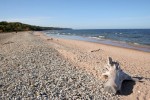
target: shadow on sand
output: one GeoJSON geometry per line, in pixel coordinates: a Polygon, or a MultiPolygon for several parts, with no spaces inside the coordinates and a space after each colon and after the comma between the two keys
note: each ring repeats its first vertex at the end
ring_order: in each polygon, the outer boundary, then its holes
{"type": "MultiPolygon", "coordinates": [[[[133,91],[134,85],[137,83],[135,81],[127,80],[126,80],[124,81],[123,82],[121,91],[122,89],[122,91],[117,94],[119,95],[129,95],[134,92],[133,91]]],[[[142,79],[147,79],[143,77],[134,77],[134,79],[140,80],[137,82],[143,82],[142,79]]]]}
{"type": "Polygon", "coordinates": [[[135,81],[124,81],[122,85],[122,91],[118,94],[123,95],[129,95],[133,92],[134,84],[135,86],[135,81]]]}

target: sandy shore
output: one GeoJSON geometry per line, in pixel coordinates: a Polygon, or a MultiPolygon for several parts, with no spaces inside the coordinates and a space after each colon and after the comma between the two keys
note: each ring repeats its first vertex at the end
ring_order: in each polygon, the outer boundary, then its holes
{"type": "Polygon", "coordinates": [[[127,99],[138,100],[136,99],[143,100],[148,100],[150,97],[150,53],[146,52],[140,51],[124,48],[107,45],[100,44],[96,43],[87,42],[83,41],[71,40],[56,38],[52,38],[48,37],[43,34],[37,32],[35,34],[44,39],[46,43],[50,43],[55,49],[67,59],[79,67],[83,69],[92,74],[96,78],[101,80],[101,78],[102,70],[107,61],[107,57],[111,57],[116,60],[120,63],[122,69],[126,72],[133,76],[141,78],[144,82],[136,82],[138,83],[130,82],[125,82],[125,84],[123,87],[123,94],[121,95],[121,99],[127,99]]]}
{"type": "Polygon", "coordinates": [[[128,49],[122,48],[106,45],[100,44],[81,41],[60,39],[47,37],[43,33],[39,32],[21,32],[19,33],[6,33],[0,34],[0,99],[4,100],[7,99],[31,99],[60,100],[65,99],[74,100],[78,99],[101,100],[112,100],[121,99],[128,100],[149,100],[150,96],[150,53],[128,49]],[[105,81],[101,76],[104,66],[106,63],[109,56],[118,61],[119,61],[122,69],[131,75],[141,78],[143,82],[125,82],[122,88],[123,92],[124,93],[113,96],[108,94],[103,91],[103,85],[105,81]]]}

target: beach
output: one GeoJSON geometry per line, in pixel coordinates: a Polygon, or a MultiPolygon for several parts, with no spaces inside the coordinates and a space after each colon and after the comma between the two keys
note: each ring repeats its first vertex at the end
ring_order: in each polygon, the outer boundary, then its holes
{"type": "Polygon", "coordinates": [[[60,100],[64,99],[75,100],[85,99],[92,100],[132,100],[149,100],[150,98],[150,53],[148,52],[141,51],[125,48],[97,43],[75,40],[48,37],[42,32],[36,32],[28,31],[26,32],[22,32],[14,33],[16,32],[6,33],[1,33],[0,36],[0,99],[4,100],[7,99],[35,99],[56,100],[60,100]],[[134,77],[141,79],[141,82],[131,82],[133,81],[124,82],[121,94],[113,95],[104,92],[103,84],[107,81],[102,77],[104,67],[107,63],[108,57],[112,57],[114,60],[118,61],[123,71],[127,72],[129,74],[134,77]]]}

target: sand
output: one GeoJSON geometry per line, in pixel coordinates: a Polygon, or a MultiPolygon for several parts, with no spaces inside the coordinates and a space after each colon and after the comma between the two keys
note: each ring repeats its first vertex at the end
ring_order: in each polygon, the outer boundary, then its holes
{"type": "Polygon", "coordinates": [[[0,99],[4,100],[7,99],[37,99],[48,100],[46,99],[55,100],[69,99],[72,100],[80,99],[103,100],[115,100],[119,99],[122,100],[150,100],[150,53],[124,48],[107,45],[89,42],[56,38],[48,37],[41,32],[21,32],[15,33],[4,33],[0,34],[0,99]],[[123,83],[122,93],[113,96],[104,92],[103,89],[103,84],[107,81],[101,77],[103,69],[107,61],[109,56],[110,57],[119,62],[122,69],[126,72],[133,76],[140,78],[142,82],[135,82],[129,81],[123,83]]]}
{"type": "Polygon", "coordinates": [[[62,55],[67,59],[73,63],[77,65],[81,68],[88,72],[98,79],[102,79],[101,77],[103,66],[107,63],[107,59],[108,57],[112,57],[112,58],[120,63],[121,67],[124,71],[128,73],[132,76],[140,78],[142,82],[135,82],[137,83],[131,82],[123,82],[125,83],[123,86],[123,92],[121,95],[121,99],[130,100],[149,100],[150,98],[150,53],[136,50],[118,47],[96,43],[82,41],[65,39],[55,38],[48,37],[45,35],[39,32],[36,32],[35,34],[44,39],[45,42],[48,43],[52,44],[55,49],[62,55]]]}

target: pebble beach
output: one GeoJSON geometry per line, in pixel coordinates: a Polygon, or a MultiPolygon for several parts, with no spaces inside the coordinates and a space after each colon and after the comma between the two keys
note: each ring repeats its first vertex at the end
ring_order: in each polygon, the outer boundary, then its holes
{"type": "Polygon", "coordinates": [[[130,99],[134,100],[150,100],[150,53],[127,49],[104,45],[72,40],[59,39],[55,38],[51,38],[46,36],[40,32],[36,32],[28,31],[26,32],[22,32],[14,33],[16,32],[6,33],[1,33],[0,36],[0,100],[63,100],[124,100],[130,99]],[[124,93],[120,94],[112,95],[104,92],[103,84],[107,81],[101,78],[101,73],[102,75],[104,65],[107,63],[107,58],[110,56],[116,59],[115,60],[119,61],[122,69],[129,73],[133,76],[141,78],[143,82],[138,82],[136,83],[130,82],[123,85],[123,89],[124,93]]]}

